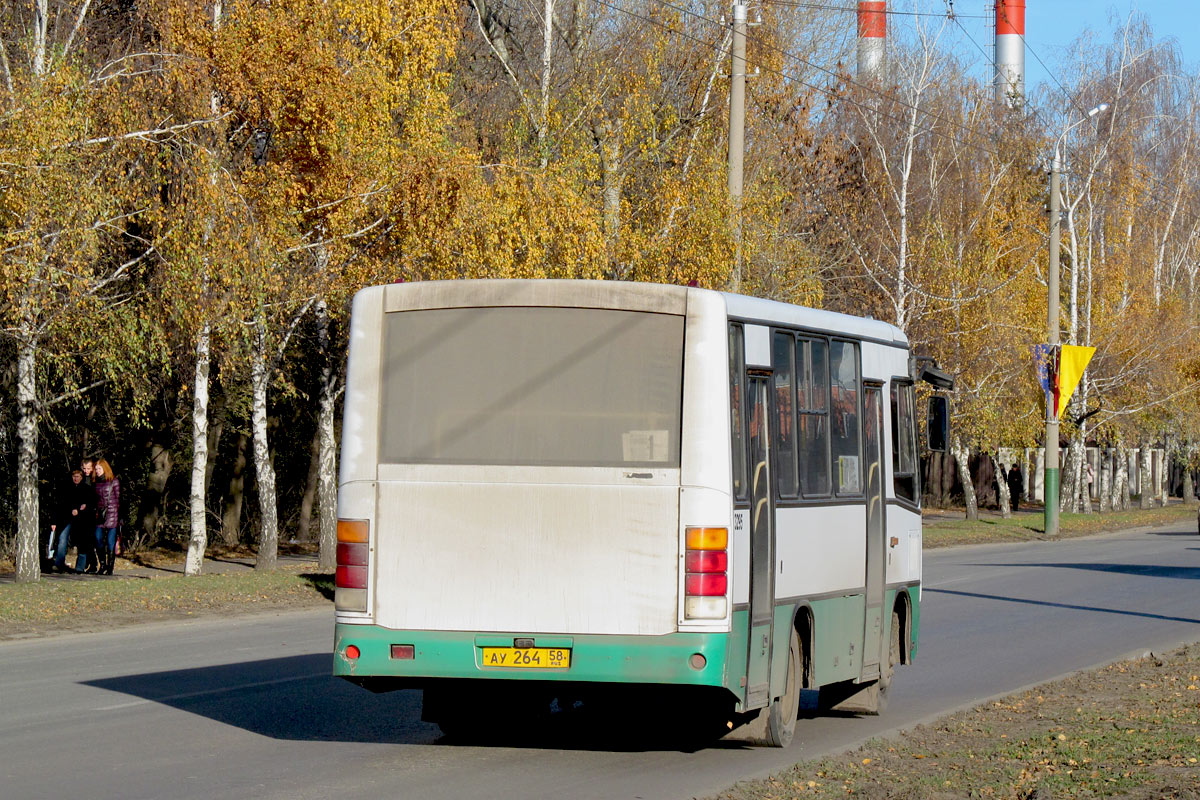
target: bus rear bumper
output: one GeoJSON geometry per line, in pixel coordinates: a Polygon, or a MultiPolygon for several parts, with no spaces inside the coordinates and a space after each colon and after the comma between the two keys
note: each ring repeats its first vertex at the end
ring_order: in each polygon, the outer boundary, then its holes
{"type": "Polygon", "coordinates": [[[685,686],[724,686],[728,633],[676,633],[657,636],[619,635],[532,635],[528,634],[393,630],[375,625],[336,624],[333,674],[372,688],[419,687],[430,679],[483,679],[644,684],[671,684],[685,686]],[[498,667],[484,665],[484,648],[511,648],[517,645],[570,650],[570,665],[565,668],[498,667]],[[358,658],[348,657],[355,647],[358,658]]]}

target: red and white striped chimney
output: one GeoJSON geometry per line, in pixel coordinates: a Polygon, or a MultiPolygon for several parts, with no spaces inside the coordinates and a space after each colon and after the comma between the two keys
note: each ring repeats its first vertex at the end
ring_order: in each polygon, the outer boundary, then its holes
{"type": "Polygon", "coordinates": [[[858,78],[880,79],[884,67],[886,44],[887,14],[887,1],[869,0],[859,0],[858,5],[858,78]]]}
{"type": "Polygon", "coordinates": [[[1011,108],[1020,106],[1025,99],[1025,0],[995,0],[996,19],[995,36],[995,89],[996,101],[1011,108]]]}

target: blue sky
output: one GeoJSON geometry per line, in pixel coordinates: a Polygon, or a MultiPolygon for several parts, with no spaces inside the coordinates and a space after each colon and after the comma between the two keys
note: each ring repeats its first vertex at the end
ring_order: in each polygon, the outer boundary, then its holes
{"type": "MultiPolygon", "coordinates": [[[[1141,12],[1149,18],[1156,39],[1175,38],[1180,46],[1186,66],[1194,73],[1200,66],[1200,3],[1195,0],[1026,0],[1026,55],[1027,91],[1032,92],[1039,83],[1055,85],[1051,75],[1039,64],[1039,58],[1060,78],[1071,43],[1087,30],[1092,30],[1098,44],[1111,41],[1114,30],[1126,20],[1132,10],[1141,12]]],[[[952,26],[945,31],[946,41],[958,40],[958,51],[967,59],[974,62],[978,71],[990,75],[990,67],[981,48],[991,59],[993,4],[990,0],[953,0],[960,27],[952,26]]],[[[946,0],[916,0],[915,5],[926,11],[943,11],[946,0]]],[[[889,5],[896,10],[912,10],[915,0],[898,0],[889,5]]],[[[891,20],[892,25],[911,25],[910,20],[898,15],[891,20]]]]}
{"type": "Polygon", "coordinates": [[[1113,31],[1127,20],[1131,11],[1141,12],[1149,18],[1156,39],[1176,38],[1180,47],[1187,67],[1195,71],[1200,53],[1200,8],[1194,0],[1125,0],[1121,2],[1105,2],[1101,0],[1026,0],[1027,83],[1032,86],[1050,79],[1029,50],[1033,50],[1051,69],[1058,70],[1071,42],[1087,29],[1092,29],[1100,43],[1111,41],[1113,31]]]}

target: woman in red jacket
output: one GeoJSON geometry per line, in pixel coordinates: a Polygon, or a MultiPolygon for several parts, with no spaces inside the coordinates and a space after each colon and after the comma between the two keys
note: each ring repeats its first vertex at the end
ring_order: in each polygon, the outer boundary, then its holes
{"type": "Polygon", "coordinates": [[[120,500],[120,484],[107,460],[100,458],[95,463],[96,523],[95,533],[99,565],[99,572],[112,575],[115,558],[115,551],[119,522],[120,500]]]}

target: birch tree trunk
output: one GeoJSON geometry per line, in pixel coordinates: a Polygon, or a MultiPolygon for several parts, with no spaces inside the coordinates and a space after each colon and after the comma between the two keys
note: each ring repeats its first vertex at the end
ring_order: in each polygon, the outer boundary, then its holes
{"type": "Polygon", "coordinates": [[[1169,502],[1170,490],[1169,469],[1168,471],[1170,449],[1164,448],[1162,456],[1160,460],[1161,467],[1158,473],[1157,488],[1159,504],[1163,507],[1167,506],[1169,502]]]}
{"type": "Polygon", "coordinates": [[[39,541],[38,450],[38,412],[36,398],[36,340],[32,331],[27,328],[18,339],[17,388],[18,417],[17,422],[18,451],[17,464],[17,487],[18,501],[16,569],[16,582],[35,582],[40,576],[39,541]]]}
{"type": "Polygon", "coordinates": [[[571,35],[570,48],[574,51],[579,49],[586,44],[586,0],[573,0],[572,34],[571,35]]]}
{"type": "Polygon", "coordinates": [[[207,543],[206,491],[208,466],[208,446],[209,442],[208,419],[211,331],[207,323],[201,327],[196,340],[196,361],[193,385],[192,438],[193,460],[189,501],[190,513],[190,535],[184,575],[192,576],[201,574],[207,543]]]}
{"type": "Polygon", "coordinates": [[[544,0],[543,23],[543,52],[541,66],[542,68],[540,86],[541,93],[540,116],[537,136],[541,167],[545,169],[548,164],[547,142],[549,118],[550,81],[552,58],[554,0],[544,0]]]}
{"type": "Polygon", "coordinates": [[[997,457],[991,455],[991,459],[996,476],[999,509],[1003,518],[1007,519],[1012,517],[1010,493],[1007,482],[1007,473],[1004,466],[997,457]]]}
{"type": "Polygon", "coordinates": [[[1082,507],[1079,501],[1080,484],[1082,480],[1082,447],[1077,434],[1072,438],[1068,446],[1067,463],[1067,469],[1062,471],[1062,489],[1060,495],[1060,512],[1066,513],[1071,512],[1078,513],[1082,507]]]}
{"type": "Polygon", "coordinates": [[[1099,482],[1097,494],[1099,505],[1099,509],[1101,513],[1111,510],[1113,504],[1112,489],[1112,452],[1102,449],[1100,460],[1099,482]]]}
{"type": "Polygon", "coordinates": [[[317,303],[318,342],[322,359],[321,391],[318,418],[319,452],[319,465],[318,510],[320,522],[319,545],[319,567],[322,572],[332,572],[336,566],[336,523],[337,515],[336,478],[337,473],[335,432],[334,428],[336,391],[338,371],[334,366],[329,330],[328,310],[325,301],[317,303]]]}
{"type": "Polygon", "coordinates": [[[35,15],[33,28],[32,69],[34,75],[40,78],[45,74],[48,25],[48,0],[35,0],[34,7],[35,15]]]}
{"type": "Polygon", "coordinates": [[[1129,454],[1122,444],[1118,449],[1118,484],[1113,507],[1119,506],[1119,510],[1128,510],[1131,506],[1129,471],[1129,454]]]}
{"type": "Polygon", "coordinates": [[[603,216],[603,227],[610,274],[618,278],[624,277],[624,267],[618,263],[618,249],[620,238],[620,205],[623,177],[620,167],[621,156],[620,125],[616,129],[605,119],[596,126],[595,133],[599,155],[602,180],[603,216]]]}
{"type": "Polygon", "coordinates": [[[969,463],[970,452],[968,447],[964,445],[959,437],[955,436],[952,441],[951,450],[957,466],[960,479],[963,487],[964,501],[966,508],[966,520],[978,520],[978,506],[969,463]]]}
{"type": "Polygon", "coordinates": [[[1140,493],[1139,508],[1146,509],[1153,507],[1155,492],[1153,483],[1152,460],[1152,451],[1149,441],[1144,441],[1141,446],[1139,470],[1139,487],[1140,493]]]}
{"type": "Polygon", "coordinates": [[[276,501],[276,480],[268,439],[267,410],[268,388],[271,370],[270,364],[271,358],[267,348],[266,320],[260,315],[255,324],[256,328],[252,361],[252,430],[257,492],[260,508],[261,529],[255,566],[258,570],[272,570],[276,567],[278,546],[278,515],[276,501]]]}
{"type": "Polygon", "coordinates": [[[1080,471],[1078,479],[1080,488],[1079,493],[1079,501],[1081,513],[1094,513],[1092,501],[1094,485],[1099,477],[1093,472],[1089,472],[1090,463],[1087,459],[1087,450],[1086,446],[1087,436],[1086,422],[1081,425],[1079,437],[1079,447],[1080,471]]]}
{"type": "MultiPolygon", "coordinates": [[[[198,331],[196,341],[196,360],[193,384],[192,438],[193,462],[189,495],[190,532],[188,549],[185,565],[185,575],[193,576],[201,574],[207,545],[207,512],[206,505],[209,471],[209,422],[208,411],[211,358],[211,324],[206,320],[198,331]]],[[[214,33],[219,30],[223,12],[223,0],[215,0],[210,9],[211,27],[214,33]]],[[[220,109],[220,94],[212,90],[209,95],[210,113],[216,118],[220,109]]],[[[219,174],[214,170],[210,175],[210,182],[216,183],[219,174]]],[[[212,217],[205,238],[206,243],[210,237],[212,217]]],[[[205,286],[207,290],[208,278],[206,273],[205,286]]],[[[209,264],[206,256],[205,261],[206,270],[209,264]]]]}

